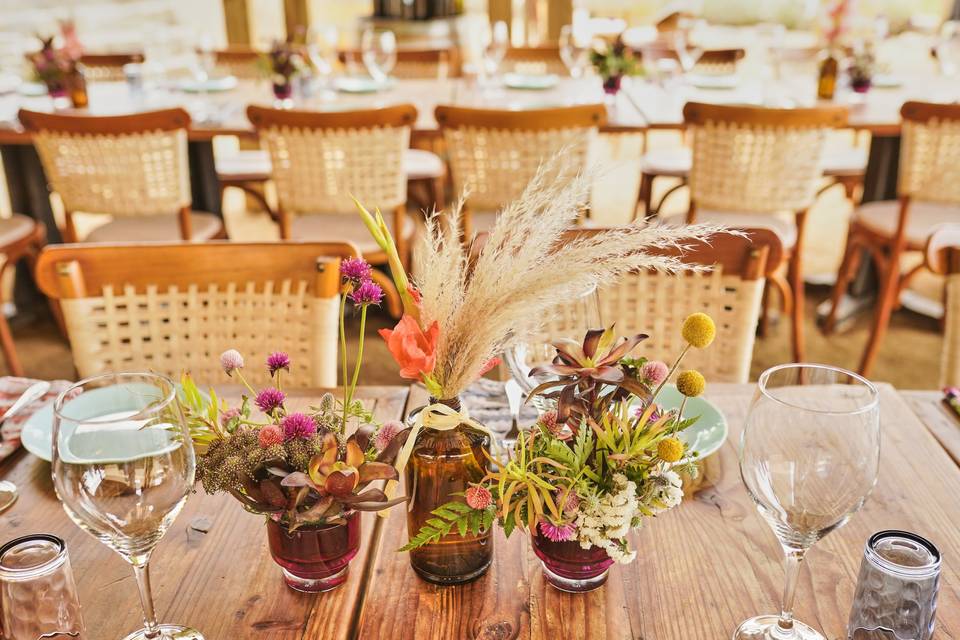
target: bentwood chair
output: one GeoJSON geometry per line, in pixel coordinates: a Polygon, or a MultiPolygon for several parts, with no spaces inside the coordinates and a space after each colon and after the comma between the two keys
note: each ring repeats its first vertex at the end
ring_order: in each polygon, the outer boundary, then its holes
{"type": "MultiPolygon", "coordinates": [[[[0,218],[0,256],[2,260],[0,267],[0,282],[9,267],[14,266],[22,259],[26,259],[32,268],[37,256],[45,241],[45,229],[43,225],[24,215],[14,214],[12,216],[0,218]]],[[[13,376],[24,377],[24,371],[16,351],[11,331],[4,313],[0,312],[0,346],[7,364],[8,369],[13,376]]],[[[0,287],[0,308],[5,301],[0,287]]]]}
{"type": "MultiPolygon", "coordinates": [[[[708,75],[728,75],[736,73],[739,62],[745,57],[745,50],[741,48],[730,48],[728,49],[712,49],[703,51],[693,67],[692,71],[697,74],[708,75]]],[[[665,58],[679,62],[680,57],[676,49],[665,41],[657,41],[635,49],[634,53],[637,58],[651,57],[655,60],[665,58]]]]}
{"type": "MultiPolygon", "coordinates": [[[[706,312],[716,321],[717,337],[709,349],[690,351],[683,366],[697,369],[713,382],[745,383],[749,379],[754,343],[761,311],[761,300],[767,278],[771,277],[783,259],[783,247],[777,234],[766,228],[742,229],[745,235],[717,234],[707,242],[694,242],[684,251],[672,249],[652,250],[648,253],[677,256],[686,264],[711,267],[707,272],[673,274],[651,271],[628,274],[615,283],[602,285],[598,292],[601,322],[606,326],[615,323],[619,335],[649,334],[649,338],[642,343],[643,355],[671,363],[685,347],[679,329],[685,317],[695,312],[706,312]]],[[[595,228],[570,231],[571,236],[594,233],[595,228]]]]}
{"type": "Polygon", "coordinates": [[[237,349],[246,357],[245,378],[252,384],[264,385],[270,380],[263,364],[270,351],[283,350],[291,356],[292,372],[302,384],[319,387],[336,387],[340,259],[357,256],[357,250],[348,243],[245,243],[215,242],[203,244],[169,244],[55,245],[43,250],[37,266],[37,281],[43,293],[60,302],[76,368],[81,378],[109,371],[152,370],[178,379],[185,371],[202,380],[229,382],[219,365],[219,354],[228,349],[237,349]]]}
{"type": "MultiPolygon", "coordinates": [[[[407,183],[403,160],[417,113],[413,105],[399,105],[385,108],[359,111],[311,112],[249,106],[247,115],[270,154],[279,203],[278,214],[281,238],[300,240],[335,239],[353,243],[372,265],[385,265],[388,257],[373,240],[358,214],[353,198],[357,198],[369,209],[380,208],[390,222],[401,260],[407,265],[410,242],[416,227],[406,213],[407,183]]],[[[385,290],[388,311],[399,317],[401,305],[391,279],[376,269],[373,276],[385,290]]]]}
{"type": "Polygon", "coordinates": [[[940,386],[960,387],[960,222],[943,224],[934,229],[929,237],[925,250],[925,260],[927,268],[935,274],[946,276],[944,311],[943,319],[945,332],[941,360],[940,386]]]}
{"type": "Polygon", "coordinates": [[[463,235],[469,241],[475,231],[483,231],[492,227],[498,210],[519,196],[542,163],[562,150],[576,166],[586,166],[589,149],[606,117],[604,104],[515,111],[478,109],[444,106],[437,107],[435,114],[444,137],[455,193],[469,192],[463,214],[463,235]]]}
{"type": "Polygon", "coordinates": [[[214,214],[192,211],[187,139],[190,118],[186,111],[178,108],[129,115],[101,116],[51,114],[20,110],[19,121],[30,131],[51,188],[61,197],[65,211],[64,239],[68,242],[80,242],[74,218],[76,212],[113,216],[112,220],[93,229],[83,240],[89,242],[204,240],[225,236],[222,220],[214,214]]]}
{"type": "Polygon", "coordinates": [[[923,267],[922,263],[905,273],[901,272],[900,258],[908,251],[922,251],[932,231],[940,224],[960,221],[960,105],[908,102],[901,107],[902,124],[898,182],[899,201],[877,201],[864,204],[855,211],[849,229],[846,249],[832,296],[832,308],[824,324],[824,331],[828,333],[834,329],[838,304],[858,267],[864,249],[876,265],[880,283],[880,290],[870,335],[860,363],[860,373],[869,375],[888,327],[892,312],[898,305],[903,290],[923,267]]]}
{"type": "Polygon", "coordinates": [[[126,78],[123,69],[126,64],[141,63],[145,60],[142,53],[132,53],[92,54],[84,53],[79,60],[84,68],[85,77],[88,82],[111,81],[122,81],[126,78]]]}
{"type": "Polygon", "coordinates": [[[822,173],[825,138],[831,130],[844,126],[847,120],[847,108],[838,106],[786,109],[688,103],[684,109],[684,120],[693,140],[693,158],[690,174],[690,205],[685,222],[713,222],[736,227],[763,227],[772,230],[780,237],[788,263],[786,279],[778,271],[769,278],[781,292],[785,306],[792,314],[792,347],[794,361],[802,362],[804,354],[803,319],[804,296],[802,267],[803,235],[807,209],[814,203],[822,173]]]}

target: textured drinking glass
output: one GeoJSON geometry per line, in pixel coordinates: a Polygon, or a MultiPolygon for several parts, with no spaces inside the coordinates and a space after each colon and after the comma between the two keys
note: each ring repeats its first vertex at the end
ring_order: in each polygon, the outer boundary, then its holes
{"type": "Polygon", "coordinates": [[[361,40],[362,59],[370,75],[378,82],[386,82],[397,61],[397,43],[395,34],[391,31],[387,30],[378,31],[371,28],[366,30],[363,34],[361,40]]]}
{"type": "Polygon", "coordinates": [[[875,533],[866,543],[848,628],[848,640],[928,640],[933,637],[941,564],[940,551],[927,540],[913,533],[891,530],[875,533]]]}
{"type": "Polygon", "coordinates": [[[67,515],[82,529],[116,552],[133,566],[144,614],[144,628],[127,636],[124,640],[204,640],[197,631],[177,625],[159,625],[156,621],[148,569],[153,550],[181,510],[194,483],[195,457],[191,439],[171,381],[165,377],[146,373],[120,373],[102,375],[79,382],[62,393],[54,404],[53,460],[52,465],[54,485],[67,515]]]}
{"type": "Polygon", "coordinates": [[[743,481],[758,510],[773,530],[784,551],[786,579],[780,615],[763,615],[746,620],[734,633],[733,640],[824,640],[823,636],[811,627],[793,618],[793,605],[799,571],[806,552],[817,541],[846,522],[865,502],[876,482],[879,461],[880,437],[878,394],[874,385],[864,378],[839,368],[810,364],[788,364],[771,368],[762,374],[748,413],[740,443],[740,468],[743,481]]]}
{"type": "Polygon", "coordinates": [[[34,640],[47,637],[80,638],[85,631],[75,585],[64,541],[56,536],[45,534],[34,534],[14,539],[0,547],[0,637],[9,640],[34,640]]]}

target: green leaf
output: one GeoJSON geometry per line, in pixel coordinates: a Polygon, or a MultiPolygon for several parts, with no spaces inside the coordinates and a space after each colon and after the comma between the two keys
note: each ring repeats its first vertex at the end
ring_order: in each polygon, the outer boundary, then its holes
{"type": "Polygon", "coordinates": [[[509,537],[515,528],[516,525],[514,512],[511,510],[506,517],[503,522],[502,526],[504,533],[505,537],[509,537]]]}
{"type": "Polygon", "coordinates": [[[453,501],[443,504],[431,512],[434,517],[428,519],[415,536],[408,541],[399,551],[409,551],[431,543],[436,542],[452,531],[455,526],[462,536],[468,529],[476,531],[476,527],[470,527],[471,518],[479,518],[481,512],[475,510],[461,502],[453,501]]]}

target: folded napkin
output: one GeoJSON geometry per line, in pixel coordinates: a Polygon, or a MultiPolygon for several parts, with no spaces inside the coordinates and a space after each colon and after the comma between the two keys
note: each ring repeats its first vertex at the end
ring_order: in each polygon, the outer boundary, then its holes
{"type": "MultiPolygon", "coordinates": [[[[65,380],[57,380],[52,382],[50,388],[46,394],[26,407],[10,420],[0,423],[0,460],[6,458],[20,447],[20,435],[23,424],[40,408],[55,398],[73,383],[65,380]]],[[[38,381],[33,379],[7,376],[0,378],[0,421],[6,412],[27,389],[38,381]]]]}

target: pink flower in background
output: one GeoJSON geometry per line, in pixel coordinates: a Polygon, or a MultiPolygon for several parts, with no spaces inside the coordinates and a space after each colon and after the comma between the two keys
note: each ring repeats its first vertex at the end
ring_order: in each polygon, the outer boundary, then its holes
{"type": "Polygon", "coordinates": [[[371,305],[369,304],[379,305],[383,297],[383,291],[381,287],[371,281],[365,281],[355,288],[350,295],[351,300],[357,305],[371,305]]]}
{"type": "Polygon", "coordinates": [[[669,368],[663,361],[650,361],[643,365],[641,369],[641,377],[652,386],[658,386],[666,379],[669,373],[669,368]]]}
{"type": "Polygon", "coordinates": [[[288,371],[291,363],[289,356],[284,352],[273,352],[268,357],[266,363],[271,376],[272,378],[280,369],[288,371]]]}
{"type": "Polygon", "coordinates": [[[481,377],[490,371],[501,363],[501,359],[498,357],[494,357],[485,362],[482,366],[480,370],[479,375],[481,377]]]}
{"type": "Polygon", "coordinates": [[[384,423],[377,432],[373,440],[373,445],[378,452],[384,450],[398,433],[404,428],[403,424],[395,419],[384,423]]]}
{"type": "Polygon", "coordinates": [[[221,365],[227,375],[232,375],[233,371],[244,367],[244,361],[242,356],[236,349],[229,349],[221,354],[220,359],[221,365]]]}
{"type": "Polygon", "coordinates": [[[490,491],[484,487],[480,486],[470,486],[465,492],[465,498],[467,505],[474,509],[480,510],[485,509],[492,503],[492,495],[490,491]]]}
{"type": "Polygon", "coordinates": [[[221,426],[226,427],[231,420],[240,416],[240,412],[239,408],[231,408],[224,411],[220,414],[220,420],[221,426]]]}
{"type": "MultiPolygon", "coordinates": [[[[580,505],[580,498],[575,492],[571,491],[566,496],[565,501],[563,504],[563,512],[568,515],[575,514],[580,505]]],[[[558,506],[564,499],[562,490],[556,494],[555,500],[558,506]]]]}
{"type": "Polygon", "coordinates": [[[372,267],[362,258],[350,258],[341,262],[340,269],[341,277],[355,286],[358,286],[363,283],[370,280],[372,267]]]}
{"type": "Polygon", "coordinates": [[[269,415],[282,406],[286,396],[283,392],[275,388],[270,387],[262,390],[257,395],[255,399],[256,406],[263,412],[269,415]]]}
{"type": "Polygon", "coordinates": [[[308,439],[316,434],[317,428],[315,423],[312,418],[302,413],[293,413],[283,419],[281,423],[286,441],[292,440],[297,438],[308,439]]]}
{"type": "Polygon", "coordinates": [[[576,527],[571,523],[560,525],[556,525],[547,521],[540,521],[538,526],[541,533],[553,542],[565,542],[573,539],[576,533],[576,527]]]}
{"type": "Polygon", "coordinates": [[[280,427],[276,425],[270,424],[261,428],[258,434],[258,441],[260,446],[265,449],[278,444],[282,444],[284,440],[284,434],[280,427]]]}

